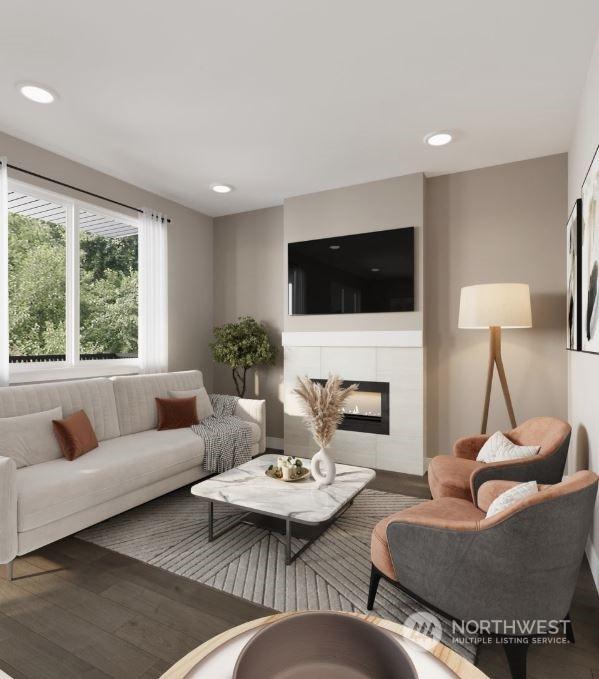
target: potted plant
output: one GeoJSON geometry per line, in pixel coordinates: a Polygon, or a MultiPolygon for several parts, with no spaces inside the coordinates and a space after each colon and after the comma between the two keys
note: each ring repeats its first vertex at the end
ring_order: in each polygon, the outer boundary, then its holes
{"type": "Polygon", "coordinates": [[[246,389],[246,376],[249,369],[258,365],[273,365],[276,355],[276,349],[269,339],[265,326],[249,316],[239,317],[236,322],[229,323],[214,328],[215,341],[210,344],[214,360],[231,368],[233,378],[238,396],[243,399],[246,389]]]}

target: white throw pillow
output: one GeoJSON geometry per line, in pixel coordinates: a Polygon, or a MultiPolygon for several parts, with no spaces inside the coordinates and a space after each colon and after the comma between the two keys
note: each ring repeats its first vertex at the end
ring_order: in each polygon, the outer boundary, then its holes
{"type": "Polygon", "coordinates": [[[58,407],[51,410],[20,416],[0,418],[0,456],[12,458],[16,462],[17,469],[46,462],[63,457],[57,438],[54,433],[52,421],[62,419],[62,407],[58,407]]]}
{"type": "Polygon", "coordinates": [[[531,457],[537,454],[540,450],[540,446],[519,446],[513,443],[501,432],[497,431],[488,439],[482,447],[477,456],[476,461],[488,463],[531,457]]]}
{"type": "Polygon", "coordinates": [[[196,406],[198,418],[200,422],[209,417],[214,415],[214,411],[208,394],[205,388],[203,387],[197,389],[176,391],[172,390],[168,392],[171,398],[189,398],[195,396],[196,398],[196,406]]]}
{"type": "Polygon", "coordinates": [[[539,493],[537,482],[532,480],[531,482],[521,483],[502,493],[492,502],[485,516],[489,518],[515,504],[521,500],[531,495],[539,493]]]}

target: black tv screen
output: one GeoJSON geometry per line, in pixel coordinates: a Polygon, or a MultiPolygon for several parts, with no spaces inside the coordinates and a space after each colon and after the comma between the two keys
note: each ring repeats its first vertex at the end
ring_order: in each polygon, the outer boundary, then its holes
{"type": "Polygon", "coordinates": [[[288,303],[290,315],[397,312],[414,310],[414,226],[396,229],[293,243],[288,243],[288,303]]]}

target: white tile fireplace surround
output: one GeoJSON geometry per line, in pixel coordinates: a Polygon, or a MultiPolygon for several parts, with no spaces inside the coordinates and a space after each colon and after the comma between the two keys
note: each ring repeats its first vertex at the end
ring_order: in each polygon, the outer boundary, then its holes
{"type": "Polygon", "coordinates": [[[424,355],[422,331],[358,331],[354,332],[283,332],[284,360],[284,441],[286,454],[308,457],[318,449],[302,420],[300,406],[296,396],[292,393],[300,374],[313,379],[326,379],[332,372],[349,382],[378,382],[389,383],[389,435],[354,431],[337,430],[332,447],[332,452],[337,462],[420,475],[424,474],[424,355]]]}

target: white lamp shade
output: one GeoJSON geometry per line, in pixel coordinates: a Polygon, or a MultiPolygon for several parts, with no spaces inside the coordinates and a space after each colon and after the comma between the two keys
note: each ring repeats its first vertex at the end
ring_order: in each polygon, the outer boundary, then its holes
{"type": "Polygon", "coordinates": [[[500,284],[486,284],[463,287],[461,291],[459,317],[459,328],[468,329],[478,329],[499,326],[505,328],[527,328],[532,326],[529,284],[511,283],[502,283],[500,284]]]}

